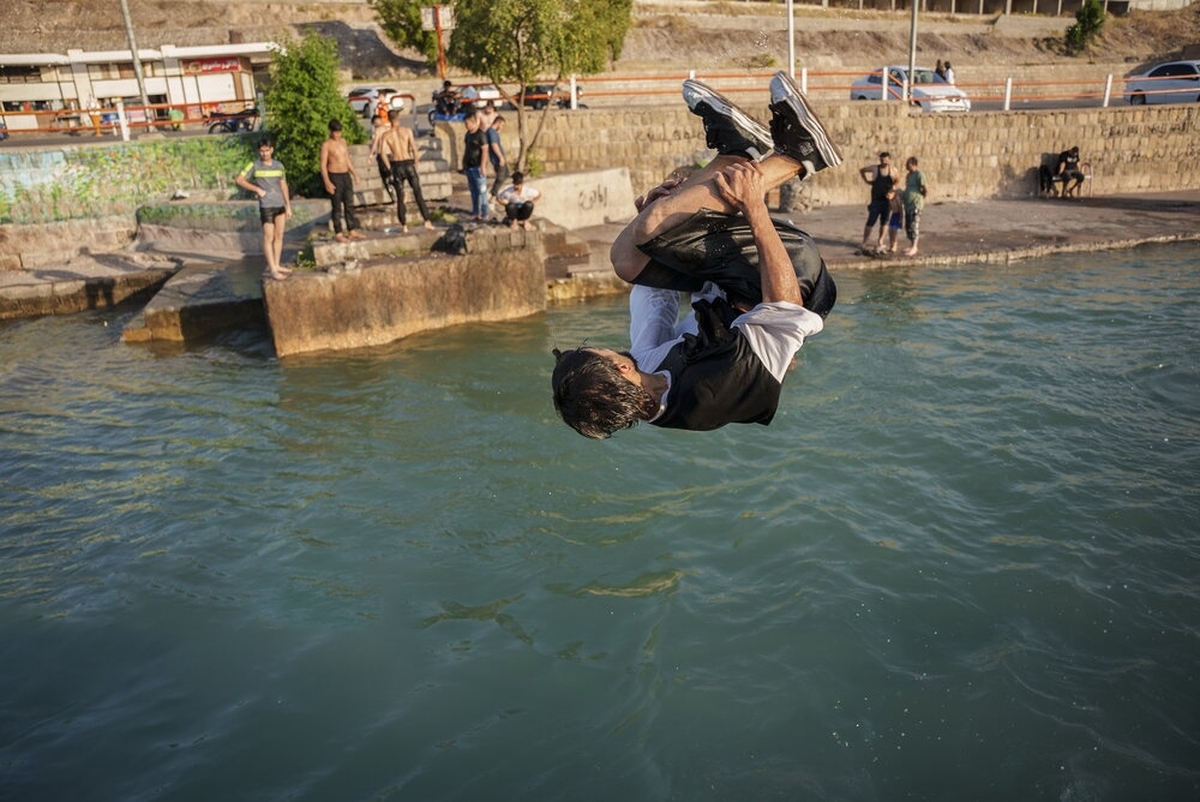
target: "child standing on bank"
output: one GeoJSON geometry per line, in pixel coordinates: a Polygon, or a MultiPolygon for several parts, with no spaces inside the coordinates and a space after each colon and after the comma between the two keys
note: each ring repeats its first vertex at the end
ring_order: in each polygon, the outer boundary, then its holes
{"type": "Polygon", "coordinates": [[[920,215],[928,192],[926,183],[922,172],[918,169],[919,161],[916,157],[908,157],[905,167],[907,172],[904,194],[904,199],[906,231],[911,246],[905,252],[906,256],[915,256],[918,252],[918,244],[920,233],[920,215]]]}
{"type": "Polygon", "coordinates": [[[259,158],[249,164],[234,180],[238,186],[257,196],[263,230],[263,250],[268,269],[263,274],[277,280],[286,280],[293,271],[281,265],[282,247],[287,220],[293,216],[284,165],[273,158],[275,140],[271,135],[264,135],[260,141],[258,149],[259,158]]]}
{"type": "Polygon", "coordinates": [[[894,177],[891,190],[887,193],[890,216],[888,222],[888,234],[889,244],[888,253],[893,254],[897,253],[898,247],[898,240],[900,232],[904,226],[904,216],[905,206],[899,190],[899,177],[894,177]]]}

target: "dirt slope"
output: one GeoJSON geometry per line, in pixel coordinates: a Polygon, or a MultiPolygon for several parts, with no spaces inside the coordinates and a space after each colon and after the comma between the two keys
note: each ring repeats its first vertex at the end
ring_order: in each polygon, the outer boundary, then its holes
{"type": "MultiPolygon", "coordinates": [[[[432,71],[415,53],[399,51],[380,37],[372,8],[363,0],[132,0],[129,4],[140,46],[212,44],[230,41],[231,34],[248,41],[274,38],[308,24],[337,39],[348,71],[355,79],[428,76],[432,71]]],[[[1083,57],[1069,58],[1061,52],[1061,33],[1072,19],[922,15],[917,48],[931,58],[948,58],[959,63],[1032,64],[1087,61],[1126,62],[1131,68],[1180,55],[1183,46],[1200,42],[1200,3],[1171,12],[1134,12],[1122,18],[1110,18],[1100,41],[1083,57]]],[[[670,1],[636,0],[635,23],[614,71],[630,72],[710,66],[760,68],[779,64],[786,49],[784,6],[780,3],[670,1]]],[[[123,48],[127,46],[117,0],[10,0],[0,38],[0,51],[8,53],[123,48]]],[[[797,55],[803,66],[827,68],[872,66],[907,52],[909,31],[908,12],[862,12],[797,6],[797,55]]]]}

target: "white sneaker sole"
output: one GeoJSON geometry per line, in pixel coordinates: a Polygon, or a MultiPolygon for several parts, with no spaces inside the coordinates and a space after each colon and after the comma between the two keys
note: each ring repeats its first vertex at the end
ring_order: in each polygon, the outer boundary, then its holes
{"type": "Polygon", "coordinates": [[[786,72],[779,71],[771,82],[771,104],[786,102],[795,113],[801,125],[811,136],[827,168],[838,166],[843,160],[840,152],[830,140],[819,119],[808,104],[803,94],[786,72]]]}
{"type": "Polygon", "coordinates": [[[754,142],[765,155],[773,151],[774,144],[769,130],[744,112],[730,101],[711,88],[695,80],[688,79],[683,82],[683,96],[690,109],[695,110],[696,105],[702,102],[706,103],[713,111],[730,120],[746,137],[754,142]]]}

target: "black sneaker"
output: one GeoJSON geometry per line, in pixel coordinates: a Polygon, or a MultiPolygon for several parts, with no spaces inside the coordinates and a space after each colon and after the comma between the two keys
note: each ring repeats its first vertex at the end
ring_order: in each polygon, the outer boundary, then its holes
{"type": "Polygon", "coordinates": [[[770,109],[772,113],[771,131],[775,144],[775,151],[803,164],[805,168],[805,177],[821,170],[839,165],[842,161],[841,154],[829,139],[819,120],[808,105],[806,99],[787,73],[780,70],[770,82],[771,100],[770,109]]]}
{"type": "Polygon", "coordinates": [[[702,118],[705,130],[707,146],[716,150],[721,155],[743,155],[757,162],[775,149],[771,137],[767,129],[713,89],[695,80],[689,79],[683,82],[683,96],[691,111],[702,118]]]}

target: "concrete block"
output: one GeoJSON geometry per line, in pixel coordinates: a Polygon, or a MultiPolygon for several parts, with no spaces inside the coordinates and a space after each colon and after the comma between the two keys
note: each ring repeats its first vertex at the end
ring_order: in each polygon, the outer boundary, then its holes
{"type": "Polygon", "coordinates": [[[616,220],[627,220],[634,209],[634,194],[629,169],[622,167],[548,175],[529,182],[543,194],[534,214],[568,229],[576,229],[603,224],[616,220]]]}
{"type": "Polygon", "coordinates": [[[337,350],[383,344],[423,331],[469,322],[492,322],[522,317],[544,310],[547,296],[543,249],[533,246],[517,249],[495,251],[480,247],[479,251],[453,257],[437,253],[374,262],[364,266],[330,272],[298,272],[285,282],[268,282],[264,287],[267,316],[279,357],[324,350],[337,350]]]}

